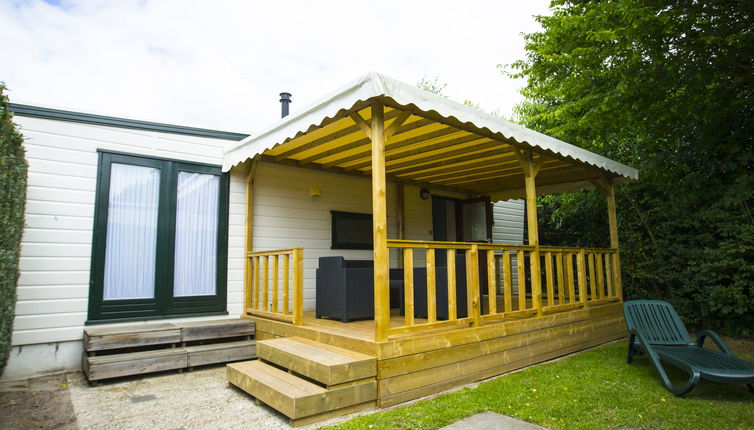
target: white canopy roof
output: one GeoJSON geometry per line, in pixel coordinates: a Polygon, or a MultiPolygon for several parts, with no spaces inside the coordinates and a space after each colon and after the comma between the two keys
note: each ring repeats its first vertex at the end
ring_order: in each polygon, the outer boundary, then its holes
{"type": "MultiPolygon", "coordinates": [[[[349,114],[366,109],[370,100],[379,99],[388,107],[398,111],[410,111],[414,118],[451,128],[457,133],[473,134],[477,137],[500,142],[500,146],[505,145],[532,149],[543,156],[553,160],[552,165],[567,163],[605,172],[618,181],[638,179],[638,171],[631,167],[476,109],[428,92],[409,84],[373,72],[367,74],[302,110],[285,118],[263,131],[226,148],[222,171],[228,171],[233,167],[258,154],[272,154],[279,145],[292,143],[286,147],[295,147],[298,143],[290,141],[299,140],[306,135],[330,126],[342,134],[345,123],[336,127],[336,121],[350,121],[349,114]]],[[[332,157],[333,151],[332,137],[326,155],[332,157]]],[[[353,149],[355,142],[340,147],[353,149]]],[[[281,155],[282,149],[278,149],[277,160],[286,155],[281,155]]],[[[575,177],[571,180],[584,181],[586,177],[575,177]]],[[[365,174],[369,170],[368,165],[360,171],[365,174]]],[[[303,160],[291,157],[299,163],[303,160]]],[[[431,140],[430,133],[424,135],[431,140]]],[[[466,146],[473,150],[475,146],[466,146]]],[[[329,163],[331,167],[338,163],[329,163]]]]}

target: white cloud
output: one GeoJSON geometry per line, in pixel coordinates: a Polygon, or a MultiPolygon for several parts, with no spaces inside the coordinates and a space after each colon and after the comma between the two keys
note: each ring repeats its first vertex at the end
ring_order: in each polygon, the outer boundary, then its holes
{"type": "Polygon", "coordinates": [[[164,122],[251,133],[276,120],[279,115],[278,92],[292,91],[294,111],[371,70],[411,83],[425,76],[449,83],[445,92],[453,99],[478,101],[483,109],[509,115],[514,104],[521,100],[517,90],[524,84],[501,75],[496,65],[510,63],[523,57],[523,37],[519,34],[539,29],[531,14],[547,14],[549,0],[525,1],[380,1],[375,8],[367,3],[336,1],[282,1],[274,2],[165,0],[143,1],[110,1],[62,0],[58,6],[36,0],[0,2],[0,23],[4,39],[0,49],[0,79],[7,84],[13,101],[164,122]]]}

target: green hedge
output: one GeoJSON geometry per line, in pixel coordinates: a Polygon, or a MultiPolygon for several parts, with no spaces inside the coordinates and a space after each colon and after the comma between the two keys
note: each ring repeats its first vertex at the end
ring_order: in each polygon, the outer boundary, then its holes
{"type": "Polygon", "coordinates": [[[23,146],[23,138],[12,121],[12,115],[8,106],[8,99],[5,93],[5,85],[0,82],[0,246],[0,376],[6,366],[11,348],[12,325],[15,311],[16,295],[16,287],[19,275],[18,266],[20,250],[20,243],[24,225],[24,215],[28,167],[23,146]]]}

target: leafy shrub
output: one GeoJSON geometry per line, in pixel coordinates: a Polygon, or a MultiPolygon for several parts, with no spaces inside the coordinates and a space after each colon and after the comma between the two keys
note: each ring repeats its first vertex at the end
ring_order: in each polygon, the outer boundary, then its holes
{"type": "Polygon", "coordinates": [[[27,173],[28,167],[23,146],[23,138],[12,121],[12,116],[8,106],[8,98],[4,93],[5,85],[0,82],[0,373],[1,375],[7,363],[11,347],[12,326],[15,311],[16,295],[16,287],[19,275],[18,268],[20,249],[20,243],[24,225],[24,214],[26,195],[27,173]]]}

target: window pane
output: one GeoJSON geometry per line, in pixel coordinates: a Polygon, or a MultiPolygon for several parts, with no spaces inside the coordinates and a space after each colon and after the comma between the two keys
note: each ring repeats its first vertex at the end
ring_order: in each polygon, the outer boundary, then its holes
{"type": "Polygon", "coordinates": [[[199,173],[179,172],[177,186],[174,280],[174,297],[209,295],[216,295],[216,285],[219,190],[219,176],[199,173]]]}
{"type": "Polygon", "coordinates": [[[121,299],[154,298],[155,264],[159,197],[160,169],[113,163],[111,167],[107,227],[107,238],[105,258],[103,300],[121,299]]]}
{"type": "Polygon", "coordinates": [[[487,241],[487,219],[486,202],[480,201],[482,202],[467,203],[462,205],[464,241],[487,241]]]}

